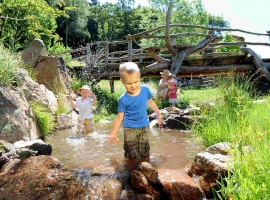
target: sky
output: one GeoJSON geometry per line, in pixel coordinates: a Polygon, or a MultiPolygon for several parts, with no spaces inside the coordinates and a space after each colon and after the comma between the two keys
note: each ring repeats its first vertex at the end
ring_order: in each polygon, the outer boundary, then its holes
{"type": "MultiPolygon", "coordinates": [[[[222,15],[226,21],[229,21],[231,28],[244,30],[257,33],[266,34],[266,31],[270,31],[270,10],[269,12],[270,4],[270,0],[202,0],[202,4],[204,5],[206,11],[212,14],[217,15],[222,15]]],[[[243,36],[247,42],[255,42],[270,43],[270,37],[266,36],[257,36],[243,33],[239,32],[232,32],[234,35],[243,36]]],[[[263,58],[270,58],[270,46],[266,46],[248,45],[254,51],[263,58]]],[[[143,6],[147,6],[147,0],[135,0],[135,7],[139,4],[143,6]]],[[[99,0],[101,4],[107,2],[116,3],[118,0],[99,0]]]]}

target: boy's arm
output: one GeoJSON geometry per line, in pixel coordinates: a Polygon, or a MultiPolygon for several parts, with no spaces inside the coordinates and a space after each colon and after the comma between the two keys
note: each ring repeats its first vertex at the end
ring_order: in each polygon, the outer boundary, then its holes
{"type": "Polygon", "coordinates": [[[92,91],[88,92],[90,93],[90,96],[93,100],[92,104],[93,102],[93,104],[96,103],[97,99],[96,101],[96,96],[95,95],[92,91]]]}
{"type": "Polygon", "coordinates": [[[114,121],[113,128],[110,134],[110,138],[109,136],[108,140],[114,143],[120,143],[119,139],[116,136],[117,133],[122,123],[124,115],[123,111],[122,113],[118,113],[118,114],[115,119],[114,121]]]}
{"type": "Polygon", "coordinates": [[[152,99],[149,99],[148,102],[148,104],[153,111],[157,114],[158,124],[161,125],[162,123],[162,117],[161,113],[159,109],[155,103],[152,99]]]}
{"type": "Polygon", "coordinates": [[[76,104],[74,104],[72,96],[68,96],[68,98],[69,102],[72,107],[72,108],[76,108],[77,107],[76,104]]]}

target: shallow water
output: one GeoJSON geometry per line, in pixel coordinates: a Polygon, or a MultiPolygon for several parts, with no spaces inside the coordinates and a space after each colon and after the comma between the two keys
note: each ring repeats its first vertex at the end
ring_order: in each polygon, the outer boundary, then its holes
{"type": "MultiPolygon", "coordinates": [[[[46,142],[51,144],[53,149],[52,156],[56,157],[68,167],[80,169],[96,166],[107,167],[111,167],[116,165],[116,163],[122,163],[124,158],[123,141],[123,131],[121,128],[117,135],[120,141],[120,144],[114,144],[107,141],[112,127],[112,122],[100,122],[95,124],[95,131],[85,136],[75,134],[75,127],[71,130],[56,131],[48,138],[46,142]]],[[[151,152],[150,161],[156,168],[179,169],[183,169],[194,160],[195,155],[202,150],[202,146],[195,143],[192,138],[193,137],[193,133],[185,131],[179,131],[155,128],[150,126],[150,154],[151,152]]]]}

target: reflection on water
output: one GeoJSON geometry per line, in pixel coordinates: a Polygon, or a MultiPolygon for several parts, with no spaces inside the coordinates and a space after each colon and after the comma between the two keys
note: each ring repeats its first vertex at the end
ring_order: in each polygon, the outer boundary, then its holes
{"type": "MultiPolygon", "coordinates": [[[[112,127],[112,122],[101,122],[95,125],[95,131],[87,135],[76,135],[74,127],[72,131],[68,130],[54,132],[47,140],[46,142],[51,144],[53,149],[52,156],[56,157],[68,167],[77,168],[83,168],[96,166],[107,167],[115,166],[118,163],[122,163],[124,159],[123,140],[123,132],[121,128],[117,134],[121,144],[114,144],[107,141],[112,127]]],[[[156,128],[151,128],[150,141],[151,154],[150,161],[151,164],[158,168],[177,169],[182,169],[194,160],[195,155],[202,150],[201,146],[193,142],[192,138],[193,134],[189,132],[171,130],[167,130],[156,128]]]]}

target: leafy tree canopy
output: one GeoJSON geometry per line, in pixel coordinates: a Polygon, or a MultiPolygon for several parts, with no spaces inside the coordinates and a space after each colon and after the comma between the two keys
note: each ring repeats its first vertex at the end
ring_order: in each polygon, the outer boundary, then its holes
{"type": "MultiPolygon", "coordinates": [[[[65,10],[61,10],[53,8],[44,0],[9,0],[7,1],[3,1],[0,4],[0,37],[2,42],[6,47],[10,47],[19,50],[27,47],[34,38],[39,38],[43,40],[46,46],[50,45],[52,39],[57,40],[60,38],[55,32],[57,26],[56,22],[56,18],[60,16],[67,16],[65,10]]],[[[56,4],[60,7],[63,6],[64,2],[65,1],[61,0],[56,4]]]]}
{"type": "MultiPolygon", "coordinates": [[[[209,14],[204,8],[202,4],[201,0],[195,0],[191,1],[185,0],[175,0],[173,6],[172,14],[171,19],[171,24],[186,24],[195,25],[208,26],[220,28],[224,28],[229,27],[229,23],[225,21],[222,16],[214,16],[209,14]]],[[[171,0],[149,0],[150,6],[154,8],[152,9],[156,9],[160,12],[145,14],[147,15],[142,15],[144,24],[140,24],[148,30],[152,29],[152,28],[161,26],[165,26],[166,20],[166,13],[169,4],[171,0]],[[155,20],[151,20],[154,18],[155,20]]],[[[172,34],[188,32],[199,33],[206,33],[206,30],[195,28],[179,28],[175,27],[171,28],[170,33],[172,34]]],[[[186,44],[193,45],[198,43],[202,38],[200,37],[192,37],[182,37],[177,39],[177,44],[186,44]]],[[[156,45],[161,46],[165,46],[165,40],[159,39],[153,39],[149,40],[143,40],[142,43],[143,46],[154,46],[156,45]]],[[[156,32],[155,31],[155,35],[165,35],[165,28],[156,32]]],[[[220,35],[220,32],[216,33],[220,35]]]]}

